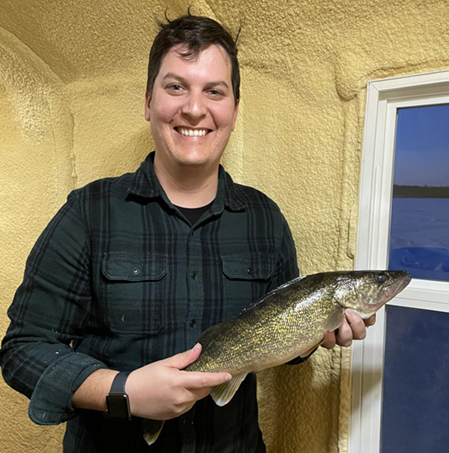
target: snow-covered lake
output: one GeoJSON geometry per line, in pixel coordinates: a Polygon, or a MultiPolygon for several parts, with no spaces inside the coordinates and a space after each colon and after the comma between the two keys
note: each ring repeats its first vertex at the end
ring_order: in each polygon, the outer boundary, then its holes
{"type": "Polygon", "coordinates": [[[391,223],[389,269],[402,269],[408,271],[414,278],[449,281],[449,199],[445,198],[394,198],[391,223]]]}

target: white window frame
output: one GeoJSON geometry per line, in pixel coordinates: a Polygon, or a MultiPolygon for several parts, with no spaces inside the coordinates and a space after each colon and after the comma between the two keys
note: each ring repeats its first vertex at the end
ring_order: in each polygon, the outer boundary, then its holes
{"type": "MultiPolygon", "coordinates": [[[[449,104],[449,70],[373,81],[368,82],[366,113],[361,175],[356,269],[387,269],[393,181],[394,156],[396,133],[397,109],[403,107],[449,104]]],[[[385,309],[377,313],[376,325],[370,328],[366,340],[355,342],[352,349],[352,397],[350,423],[349,453],[380,453],[381,444],[382,377],[383,373],[385,338],[385,309]]],[[[449,312],[449,283],[416,279],[412,279],[410,285],[388,304],[399,306],[449,312]]]]}

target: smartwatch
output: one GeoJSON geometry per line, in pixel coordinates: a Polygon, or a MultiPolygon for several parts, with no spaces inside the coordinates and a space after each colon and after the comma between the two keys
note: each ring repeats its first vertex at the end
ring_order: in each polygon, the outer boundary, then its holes
{"type": "Polygon", "coordinates": [[[129,398],[125,390],[125,384],[128,376],[131,372],[119,372],[114,378],[110,391],[106,397],[107,409],[108,413],[110,417],[126,419],[130,420],[131,416],[129,404],[129,398]]]}

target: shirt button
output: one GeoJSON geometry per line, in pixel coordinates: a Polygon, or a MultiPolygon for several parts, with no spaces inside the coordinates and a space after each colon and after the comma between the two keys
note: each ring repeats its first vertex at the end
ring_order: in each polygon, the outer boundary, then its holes
{"type": "Polygon", "coordinates": [[[140,271],[139,272],[139,268],[135,267],[132,269],[132,271],[134,275],[138,275],[140,271]]]}
{"type": "Polygon", "coordinates": [[[190,322],[190,327],[194,328],[193,327],[195,326],[196,322],[195,318],[194,320],[193,318],[190,322]]]}
{"type": "Polygon", "coordinates": [[[251,268],[248,268],[247,271],[248,274],[251,275],[252,275],[253,272],[251,268]]]}
{"type": "Polygon", "coordinates": [[[191,276],[192,279],[195,279],[196,277],[196,272],[191,272],[190,276],[191,276]]]}

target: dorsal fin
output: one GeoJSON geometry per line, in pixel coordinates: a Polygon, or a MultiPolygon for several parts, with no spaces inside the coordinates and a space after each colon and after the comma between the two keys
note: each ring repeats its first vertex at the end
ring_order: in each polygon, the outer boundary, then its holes
{"type": "Polygon", "coordinates": [[[243,309],[241,313],[242,314],[250,310],[251,310],[260,304],[264,302],[279,291],[298,282],[308,276],[300,276],[283,284],[272,290],[266,294],[258,300],[250,304],[249,307],[243,309]]]}

